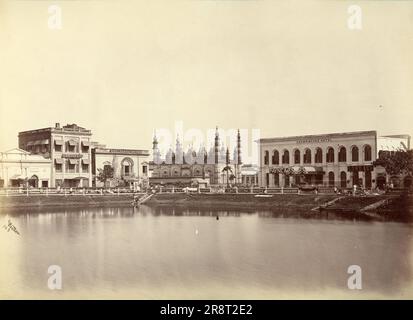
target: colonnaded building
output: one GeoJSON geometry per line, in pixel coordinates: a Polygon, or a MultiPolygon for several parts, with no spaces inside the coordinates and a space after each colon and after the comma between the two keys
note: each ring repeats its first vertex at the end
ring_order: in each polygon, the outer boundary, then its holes
{"type": "Polygon", "coordinates": [[[374,167],[373,163],[378,157],[380,152],[389,152],[410,149],[410,135],[401,135],[379,136],[376,131],[361,131],[359,132],[351,132],[271,138],[264,138],[259,140],[260,168],[259,180],[260,186],[275,187],[286,187],[305,184],[314,185],[335,186],[341,188],[350,188],[354,185],[360,185],[367,189],[378,187],[382,188],[387,183],[393,183],[398,186],[412,182],[404,181],[399,177],[388,177],[383,167],[374,167]]]}
{"type": "Polygon", "coordinates": [[[153,140],[153,159],[150,163],[150,169],[151,173],[149,179],[151,184],[190,184],[195,181],[206,184],[219,185],[227,184],[228,182],[237,183],[241,183],[241,141],[240,132],[238,129],[236,147],[233,151],[233,156],[231,159],[229,148],[226,148],[220,140],[218,128],[216,128],[214,143],[208,152],[202,145],[197,152],[191,147],[184,151],[181,143],[177,137],[175,149],[170,148],[163,158],[158,147],[158,143],[156,135],[153,140]]]}
{"type": "Polygon", "coordinates": [[[18,142],[19,148],[10,150],[6,152],[2,152],[0,158],[0,187],[17,187],[21,186],[44,187],[82,187],[103,186],[102,182],[98,180],[98,171],[106,166],[111,166],[114,170],[111,178],[124,186],[128,186],[145,183],[148,179],[148,163],[149,151],[137,149],[112,149],[92,141],[92,131],[74,124],[68,124],[62,127],[57,122],[53,127],[24,131],[18,133],[18,142]]]}

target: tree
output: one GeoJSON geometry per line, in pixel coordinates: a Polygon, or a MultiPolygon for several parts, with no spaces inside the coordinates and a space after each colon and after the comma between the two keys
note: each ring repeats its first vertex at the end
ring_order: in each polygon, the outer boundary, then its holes
{"type": "Polygon", "coordinates": [[[374,166],[381,166],[385,168],[387,174],[392,175],[406,175],[413,176],[413,150],[409,150],[405,151],[400,150],[395,152],[383,152],[379,153],[379,158],[375,161],[373,163],[374,166]]]}
{"type": "MultiPolygon", "coordinates": [[[[284,180],[290,184],[289,181],[290,178],[289,177],[294,175],[295,174],[294,170],[290,167],[275,167],[277,168],[272,168],[270,169],[270,173],[274,174],[278,174],[280,173],[284,176],[284,180]]],[[[298,172],[302,173],[306,171],[304,169],[305,168],[301,169],[300,168],[298,172]]]]}
{"type": "Polygon", "coordinates": [[[106,183],[106,181],[113,178],[114,174],[114,169],[113,167],[109,165],[105,165],[103,169],[98,169],[98,172],[97,179],[102,182],[106,183]]]}

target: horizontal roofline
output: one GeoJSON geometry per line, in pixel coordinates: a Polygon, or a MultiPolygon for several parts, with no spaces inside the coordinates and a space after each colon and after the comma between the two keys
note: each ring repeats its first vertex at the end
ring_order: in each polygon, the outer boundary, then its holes
{"type": "Polygon", "coordinates": [[[335,133],[331,133],[311,135],[289,136],[282,137],[266,138],[262,138],[257,140],[257,142],[277,142],[282,141],[297,140],[301,139],[322,138],[342,138],[354,136],[359,135],[377,135],[377,131],[373,130],[369,130],[371,131],[359,131],[349,132],[335,133]]]}
{"type": "Polygon", "coordinates": [[[48,127],[37,129],[36,129],[21,131],[18,134],[19,136],[22,135],[34,133],[44,132],[57,133],[67,133],[88,135],[92,135],[91,130],[86,129],[82,127],[76,126],[77,130],[70,128],[68,124],[67,126],[59,127],[48,127]]]}
{"type": "Polygon", "coordinates": [[[400,134],[396,135],[382,135],[378,137],[380,138],[402,138],[409,139],[412,137],[408,134],[400,134]]]}
{"type": "Polygon", "coordinates": [[[51,131],[52,129],[52,127],[47,127],[45,128],[35,129],[23,131],[21,131],[18,133],[19,135],[28,133],[39,132],[44,132],[51,131]]]}
{"type": "Polygon", "coordinates": [[[91,130],[86,130],[86,129],[81,131],[64,129],[60,128],[60,129],[49,127],[50,128],[34,129],[35,130],[22,131],[18,133],[18,136],[35,133],[45,132],[56,133],[72,134],[79,135],[92,135],[91,130]]]}
{"type": "Polygon", "coordinates": [[[141,155],[145,155],[149,156],[149,150],[137,149],[129,149],[109,148],[102,148],[96,147],[98,148],[94,148],[96,154],[109,154],[113,153],[126,154],[141,155]]]}

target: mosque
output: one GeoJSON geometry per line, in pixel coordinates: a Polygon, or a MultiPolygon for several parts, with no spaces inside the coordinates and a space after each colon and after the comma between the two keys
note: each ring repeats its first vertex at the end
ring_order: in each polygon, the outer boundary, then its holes
{"type": "Polygon", "coordinates": [[[237,135],[236,146],[233,151],[233,158],[230,157],[230,150],[221,143],[219,135],[218,128],[216,128],[214,142],[209,151],[206,150],[205,146],[201,146],[197,152],[190,146],[185,152],[178,137],[176,141],[175,151],[171,148],[167,151],[163,159],[158,146],[158,141],[155,134],[153,141],[153,159],[149,165],[150,175],[149,182],[153,185],[189,185],[193,184],[214,185],[225,185],[241,183],[241,142],[240,131],[238,130],[237,135]]]}

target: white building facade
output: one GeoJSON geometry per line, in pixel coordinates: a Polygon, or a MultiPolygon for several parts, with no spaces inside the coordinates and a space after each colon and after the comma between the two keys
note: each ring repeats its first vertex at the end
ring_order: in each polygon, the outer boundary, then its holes
{"type": "Polygon", "coordinates": [[[258,178],[260,172],[259,170],[259,166],[254,164],[243,164],[241,168],[241,185],[250,187],[253,186],[258,186],[259,179],[258,178]]]}
{"type": "Polygon", "coordinates": [[[0,153],[0,188],[17,187],[32,187],[37,188],[41,187],[45,188],[50,186],[51,170],[51,160],[47,159],[40,155],[34,155],[22,149],[15,148],[15,149],[0,153]]]}
{"type": "Polygon", "coordinates": [[[410,136],[406,135],[379,137],[376,131],[361,131],[357,132],[336,133],[317,135],[312,135],[259,139],[260,166],[259,185],[266,187],[287,187],[303,185],[319,185],[343,188],[350,188],[354,185],[358,185],[368,189],[380,187],[390,179],[384,175],[384,168],[375,168],[372,163],[377,159],[379,151],[388,148],[391,141],[392,149],[410,149],[410,136]]]}
{"type": "Polygon", "coordinates": [[[92,162],[93,166],[92,170],[94,178],[94,184],[98,187],[104,187],[105,182],[99,180],[98,178],[99,170],[104,170],[105,166],[110,166],[113,170],[113,178],[109,179],[108,184],[113,187],[117,186],[120,184],[127,186],[131,186],[135,187],[140,186],[144,186],[148,184],[149,166],[148,162],[149,158],[149,150],[123,149],[118,149],[108,148],[101,146],[92,149],[92,162]]]}

